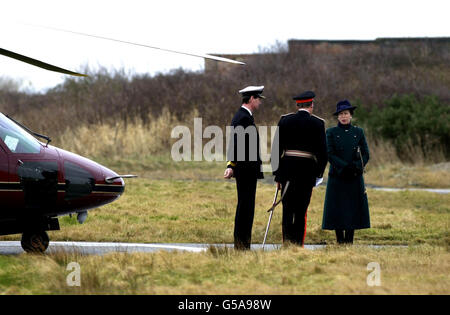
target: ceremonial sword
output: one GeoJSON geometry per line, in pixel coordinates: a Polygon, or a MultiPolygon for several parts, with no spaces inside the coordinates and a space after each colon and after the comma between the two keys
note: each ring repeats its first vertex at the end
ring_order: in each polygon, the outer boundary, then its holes
{"type": "Polygon", "coordinates": [[[285,195],[289,185],[289,181],[287,181],[286,184],[284,191],[281,196],[280,200],[278,201],[276,201],[279,190],[278,184],[276,190],[275,195],[272,206],[267,212],[271,212],[269,218],[262,246],[263,251],[265,246],[265,245],[269,229],[275,207],[282,201],[285,195]]]}

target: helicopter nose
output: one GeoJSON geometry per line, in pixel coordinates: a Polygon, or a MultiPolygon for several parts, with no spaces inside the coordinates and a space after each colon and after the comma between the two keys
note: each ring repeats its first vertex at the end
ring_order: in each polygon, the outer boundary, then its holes
{"type": "Polygon", "coordinates": [[[121,176],[104,166],[100,166],[101,176],[96,184],[96,191],[101,192],[108,193],[106,192],[115,193],[119,193],[119,194],[123,193],[125,187],[125,183],[121,176]]]}
{"type": "Polygon", "coordinates": [[[62,157],[64,166],[65,194],[64,200],[71,205],[74,209],[85,210],[98,207],[109,203],[119,198],[125,189],[125,184],[122,178],[117,174],[106,167],[88,159],[67,151],[58,149],[58,153],[62,157]],[[107,178],[114,178],[114,180],[107,181],[107,178]]]}

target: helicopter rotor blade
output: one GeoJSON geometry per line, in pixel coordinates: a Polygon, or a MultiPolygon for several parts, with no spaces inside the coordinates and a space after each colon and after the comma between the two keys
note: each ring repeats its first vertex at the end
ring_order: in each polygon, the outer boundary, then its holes
{"type": "Polygon", "coordinates": [[[55,66],[41,61],[36,59],[31,58],[14,52],[4,49],[0,48],[0,55],[2,55],[33,65],[47,70],[56,72],[75,76],[80,76],[85,77],[88,75],[78,73],[55,66]]]}
{"type": "Polygon", "coordinates": [[[32,25],[34,26],[52,30],[56,31],[69,33],[78,35],[112,41],[131,45],[138,46],[148,48],[174,53],[198,57],[224,62],[230,63],[234,64],[245,65],[245,63],[231,59],[212,55],[206,54],[200,54],[188,52],[185,52],[177,50],[169,49],[143,44],[107,37],[95,35],[68,30],[51,27],[32,25]]]}

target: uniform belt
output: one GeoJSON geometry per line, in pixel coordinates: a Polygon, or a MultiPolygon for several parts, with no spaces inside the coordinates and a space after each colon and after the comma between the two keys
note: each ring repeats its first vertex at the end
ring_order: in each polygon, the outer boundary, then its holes
{"type": "Polygon", "coordinates": [[[312,159],[317,162],[317,159],[315,155],[311,153],[306,151],[294,150],[286,150],[284,153],[285,156],[298,157],[307,158],[312,159]]]}

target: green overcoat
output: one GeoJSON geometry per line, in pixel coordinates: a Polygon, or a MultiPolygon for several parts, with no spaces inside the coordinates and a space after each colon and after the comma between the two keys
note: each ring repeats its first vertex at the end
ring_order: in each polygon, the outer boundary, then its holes
{"type": "Polygon", "coordinates": [[[363,176],[363,170],[369,159],[369,151],[363,129],[350,125],[339,125],[326,130],[328,158],[330,164],[329,173],[324,206],[322,229],[333,230],[349,230],[370,228],[370,221],[368,201],[363,176]]]}

